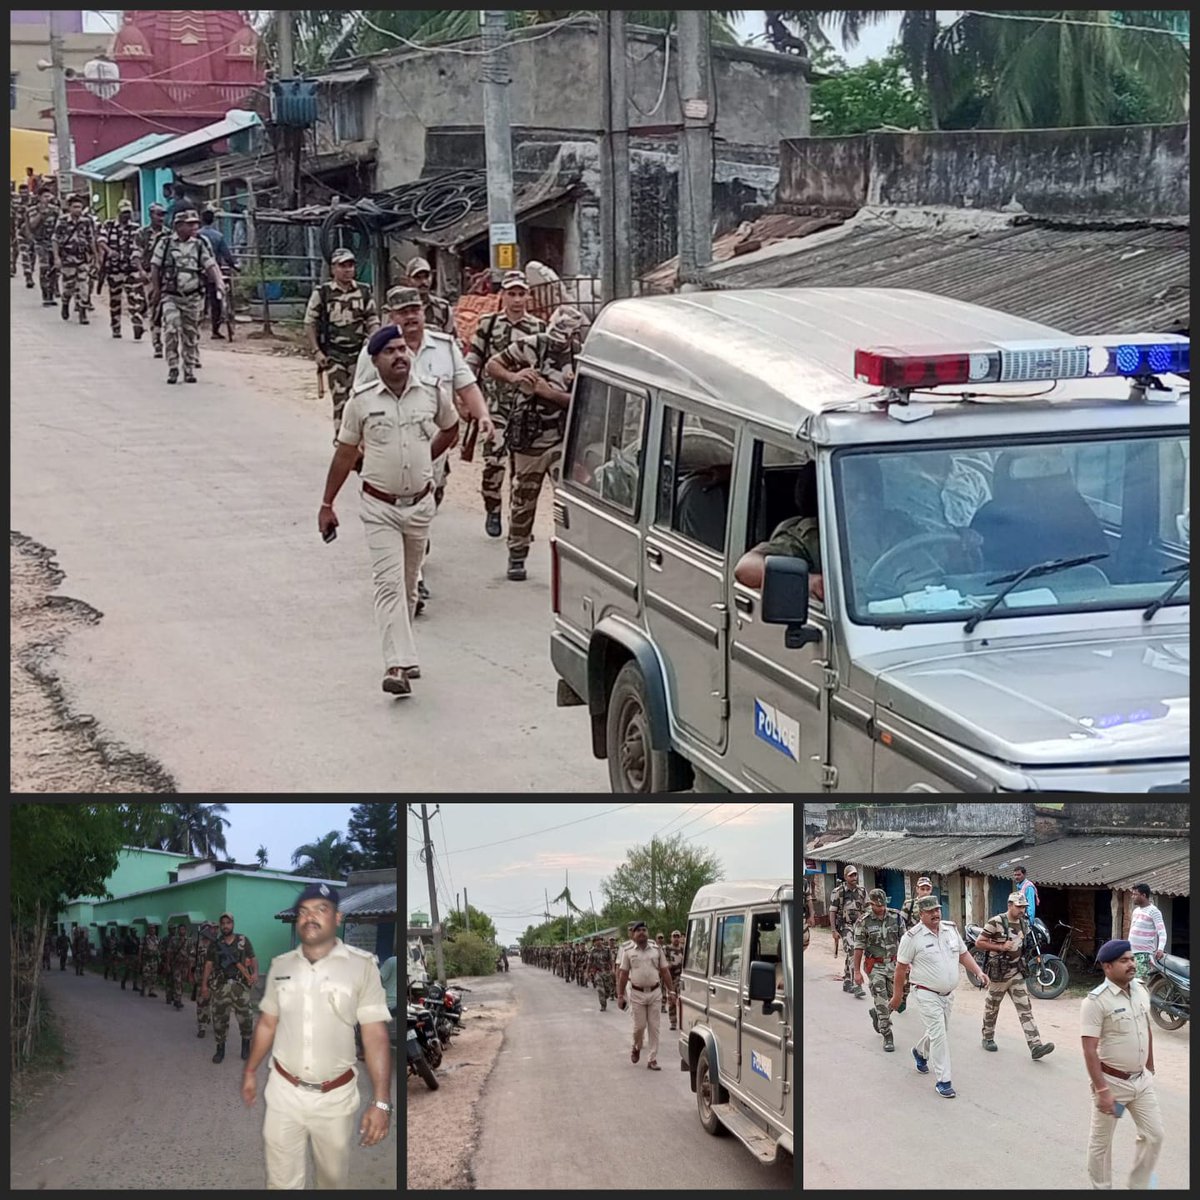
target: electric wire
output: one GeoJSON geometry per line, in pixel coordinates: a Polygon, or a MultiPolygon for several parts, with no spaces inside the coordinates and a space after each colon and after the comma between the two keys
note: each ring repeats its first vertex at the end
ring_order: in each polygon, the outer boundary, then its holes
{"type": "Polygon", "coordinates": [[[1186,41],[1190,41],[1190,33],[1166,28],[1127,24],[1123,22],[1110,22],[1052,16],[1042,16],[1014,13],[1002,13],[977,10],[960,10],[960,15],[970,15],[1001,20],[1031,21],[1043,24],[1058,24],[1084,26],[1162,34],[1186,41]]]}
{"type": "Polygon", "coordinates": [[[628,809],[637,806],[634,804],[626,804],[569,822],[490,843],[465,848],[451,853],[460,854],[504,844],[564,828],[628,809]]]}
{"type": "Polygon", "coordinates": [[[703,829],[692,835],[687,840],[691,840],[709,832],[760,806],[761,802],[753,804],[737,813],[733,814],[712,826],[703,829]]]}
{"type": "Polygon", "coordinates": [[[584,14],[576,14],[558,21],[549,29],[539,34],[529,37],[508,36],[499,47],[480,50],[469,50],[451,46],[440,46],[417,43],[393,31],[385,29],[375,24],[361,13],[358,20],[374,31],[397,41],[414,50],[425,53],[452,53],[470,57],[486,57],[494,55],[511,46],[534,42],[553,35],[568,24],[573,24],[590,18],[584,14]]]}

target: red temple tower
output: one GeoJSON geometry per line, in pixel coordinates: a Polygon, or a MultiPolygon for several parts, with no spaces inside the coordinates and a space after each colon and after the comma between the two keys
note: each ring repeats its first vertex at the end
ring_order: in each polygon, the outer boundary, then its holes
{"type": "MultiPolygon", "coordinates": [[[[263,67],[258,58],[258,40],[245,11],[185,10],[130,10],[122,13],[123,22],[107,57],[116,68],[118,78],[75,79],[68,82],[68,107],[77,161],[82,163],[154,132],[185,134],[222,119],[231,108],[252,108],[256,89],[263,85],[263,67]]],[[[111,66],[92,74],[113,75],[111,66]]]]}

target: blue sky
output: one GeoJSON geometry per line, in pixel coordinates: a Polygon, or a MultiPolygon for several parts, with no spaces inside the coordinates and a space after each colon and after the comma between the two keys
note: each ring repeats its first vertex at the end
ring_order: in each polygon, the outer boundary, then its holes
{"type": "MultiPolygon", "coordinates": [[[[647,844],[654,833],[667,837],[676,832],[715,852],[727,879],[792,878],[794,862],[793,804],[789,803],[693,802],[658,802],[621,805],[619,796],[603,802],[481,803],[431,803],[430,829],[436,860],[435,880],[442,920],[465,888],[472,905],[491,916],[503,941],[513,943],[529,924],[539,924],[546,899],[558,896],[567,880],[577,907],[589,908],[589,891],[598,911],[605,902],[599,883],[624,861],[627,849],[647,844]]],[[[426,867],[419,860],[421,820],[407,813],[405,846],[408,912],[430,912],[426,867]]],[[[561,904],[551,906],[551,913],[566,912],[561,904]]]]}

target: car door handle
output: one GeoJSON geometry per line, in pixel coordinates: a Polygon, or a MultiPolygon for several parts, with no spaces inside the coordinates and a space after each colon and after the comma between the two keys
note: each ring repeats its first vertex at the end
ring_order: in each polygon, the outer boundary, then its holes
{"type": "Polygon", "coordinates": [[[735,594],[734,599],[735,608],[740,612],[750,616],[753,612],[754,606],[753,598],[735,594]]]}
{"type": "Polygon", "coordinates": [[[662,551],[656,547],[652,546],[646,546],[645,551],[646,558],[652,563],[656,565],[661,565],[663,560],[662,551]]]}

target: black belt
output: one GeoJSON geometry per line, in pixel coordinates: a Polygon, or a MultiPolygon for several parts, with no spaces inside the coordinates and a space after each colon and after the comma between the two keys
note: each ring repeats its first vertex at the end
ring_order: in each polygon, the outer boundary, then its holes
{"type": "Polygon", "coordinates": [[[939,992],[934,989],[926,987],[925,985],[914,985],[917,990],[928,990],[938,995],[943,997],[951,995],[953,992],[939,992]]]}
{"type": "Polygon", "coordinates": [[[650,987],[638,987],[637,985],[629,984],[633,989],[642,992],[648,993],[659,988],[661,985],[658,983],[650,987]]]}
{"type": "Polygon", "coordinates": [[[433,489],[432,482],[428,483],[421,491],[410,496],[399,496],[374,487],[363,480],[362,485],[363,492],[382,501],[399,506],[411,506],[416,504],[426,497],[433,489]]]}

